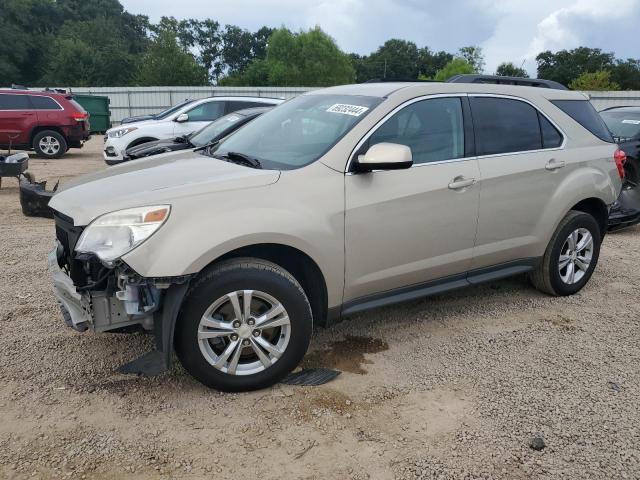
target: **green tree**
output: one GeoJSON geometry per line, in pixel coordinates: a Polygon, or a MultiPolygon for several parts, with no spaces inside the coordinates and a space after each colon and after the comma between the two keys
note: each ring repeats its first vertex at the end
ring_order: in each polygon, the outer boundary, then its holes
{"type": "Polygon", "coordinates": [[[127,85],[131,83],[138,67],[141,56],[139,52],[131,51],[130,44],[126,39],[118,35],[113,35],[113,31],[119,31],[119,25],[115,18],[98,17],[89,21],[74,21],[65,23],[53,44],[48,70],[41,80],[46,84],[58,86],[112,86],[127,85]]]}
{"type": "Polygon", "coordinates": [[[145,55],[139,72],[136,78],[138,84],[148,86],[200,86],[208,84],[208,74],[206,69],[198,63],[194,55],[178,43],[176,32],[170,29],[166,29],[157,33],[150,45],[145,55]]]}
{"type": "Polygon", "coordinates": [[[611,80],[619,85],[621,90],[640,90],[640,60],[636,59],[629,59],[625,60],[616,60],[616,64],[611,69],[611,80]]]}
{"type": "Polygon", "coordinates": [[[496,70],[496,75],[501,76],[517,77],[526,78],[528,77],[528,73],[522,68],[516,66],[511,62],[504,62],[499,65],[496,70]]]}
{"type": "Polygon", "coordinates": [[[471,65],[473,69],[473,73],[482,73],[484,69],[485,64],[483,52],[481,47],[477,46],[467,46],[459,49],[459,57],[463,58],[467,63],[471,65]]]}
{"type": "Polygon", "coordinates": [[[317,27],[308,31],[294,33],[285,28],[278,29],[270,36],[266,52],[266,59],[254,59],[243,73],[229,76],[220,82],[225,85],[257,85],[284,86],[327,86],[354,82],[355,72],[348,56],[337,47],[334,40],[317,27]]]}
{"type": "Polygon", "coordinates": [[[538,78],[553,80],[565,85],[569,85],[574,80],[584,73],[605,70],[611,70],[614,65],[614,54],[602,52],[603,50],[596,48],[579,47],[570,51],[562,50],[555,53],[548,51],[542,52],[536,56],[537,64],[537,70],[538,78]]]}
{"type": "Polygon", "coordinates": [[[436,75],[437,71],[441,70],[445,65],[453,60],[454,56],[451,54],[444,51],[441,51],[434,53],[427,47],[423,47],[419,51],[418,69],[421,76],[428,78],[432,78],[436,75]]]}
{"type": "Polygon", "coordinates": [[[611,81],[611,76],[610,71],[603,70],[591,73],[584,73],[570,83],[569,86],[572,90],[597,91],[619,90],[620,89],[618,84],[611,81]]]}
{"type": "Polygon", "coordinates": [[[448,80],[451,76],[462,74],[471,74],[476,73],[474,67],[470,64],[463,58],[454,58],[435,74],[434,80],[441,82],[448,80]]]}

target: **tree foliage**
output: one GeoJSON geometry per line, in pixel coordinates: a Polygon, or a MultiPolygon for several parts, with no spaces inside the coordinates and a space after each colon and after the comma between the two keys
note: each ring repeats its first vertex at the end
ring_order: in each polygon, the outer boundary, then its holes
{"type": "MultiPolygon", "coordinates": [[[[235,25],[222,25],[213,18],[181,19],[163,17],[153,25],[147,17],[126,12],[118,0],[3,0],[0,10],[0,43],[6,48],[0,49],[0,86],[16,83],[31,86],[110,86],[178,84],[279,85],[321,86],[375,79],[400,80],[431,78],[445,79],[457,73],[481,73],[486,67],[482,48],[468,45],[454,54],[429,48],[400,38],[389,39],[369,54],[343,53],[331,38],[318,28],[296,33],[283,28],[276,30],[266,26],[252,32],[235,25]]],[[[538,77],[557,81],[566,85],[583,82],[602,82],[602,71],[609,72],[609,84],[627,90],[640,90],[640,58],[617,59],[613,53],[583,46],[572,50],[544,51],[537,56],[538,77]]],[[[528,76],[524,70],[507,61],[497,68],[497,75],[528,76]]]]}
{"type": "Polygon", "coordinates": [[[485,62],[483,52],[481,47],[477,46],[467,46],[459,49],[459,56],[467,62],[473,69],[473,73],[482,73],[484,70],[485,62]]]}
{"type": "Polygon", "coordinates": [[[582,74],[577,78],[572,81],[568,87],[574,90],[595,91],[618,90],[620,89],[619,85],[611,80],[611,72],[604,70],[591,73],[587,72],[582,74]]]}
{"type": "Polygon", "coordinates": [[[515,77],[528,78],[528,73],[522,68],[518,67],[511,62],[504,62],[499,65],[496,70],[496,75],[501,76],[515,77]]]}
{"type": "Polygon", "coordinates": [[[136,78],[136,82],[142,85],[173,86],[208,85],[207,71],[185,47],[180,45],[177,35],[177,31],[169,28],[157,32],[145,55],[139,72],[136,78]]]}
{"type": "Polygon", "coordinates": [[[315,86],[326,86],[353,82],[355,78],[355,71],[348,56],[337,47],[334,40],[317,27],[307,31],[294,33],[285,28],[278,29],[270,36],[265,59],[254,59],[241,74],[231,75],[222,82],[226,85],[315,86]]]}
{"type": "Polygon", "coordinates": [[[454,58],[441,69],[437,72],[433,79],[440,82],[444,82],[453,76],[461,74],[471,74],[476,73],[475,67],[468,62],[462,58],[454,58]]]}

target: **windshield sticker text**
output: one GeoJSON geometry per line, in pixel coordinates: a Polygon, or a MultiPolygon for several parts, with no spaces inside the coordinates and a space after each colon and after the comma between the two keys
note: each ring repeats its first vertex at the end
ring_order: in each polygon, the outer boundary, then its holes
{"type": "Polygon", "coordinates": [[[368,110],[368,107],[358,106],[359,105],[339,104],[334,104],[326,110],[327,112],[344,114],[354,116],[360,116],[368,110]]]}

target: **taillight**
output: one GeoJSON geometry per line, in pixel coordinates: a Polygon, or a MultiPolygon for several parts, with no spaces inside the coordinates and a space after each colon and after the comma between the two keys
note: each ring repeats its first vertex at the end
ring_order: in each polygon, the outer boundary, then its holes
{"type": "Polygon", "coordinates": [[[74,120],[79,122],[87,120],[88,116],[88,113],[84,112],[72,112],[71,115],[74,120]]]}
{"type": "Polygon", "coordinates": [[[614,158],[619,175],[621,179],[624,179],[625,175],[624,165],[626,161],[627,158],[625,152],[621,149],[617,149],[615,153],[614,154],[614,158]]]}

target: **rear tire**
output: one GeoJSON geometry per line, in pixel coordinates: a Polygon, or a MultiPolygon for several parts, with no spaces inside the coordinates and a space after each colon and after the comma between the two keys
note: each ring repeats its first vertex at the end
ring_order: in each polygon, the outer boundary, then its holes
{"type": "Polygon", "coordinates": [[[292,275],[274,263],[254,258],[241,258],[222,262],[201,274],[188,291],[176,326],[175,347],[179,359],[187,371],[206,386],[225,391],[246,391],[265,388],[281,380],[299,364],[306,352],[310,341],[312,329],[312,312],[304,290],[292,275]]]}
{"type": "Polygon", "coordinates": [[[581,290],[589,280],[597,264],[599,256],[601,241],[601,232],[596,219],[591,215],[583,212],[571,210],[563,219],[558,226],[552,237],[541,261],[534,271],[530,275],[530,279],[535,288],[550,295],[557,296],[565,296],[574,294],[581,290]]]}
{"type": "Polygon", "coordinates": [[[52,130],[45,130],[37,133],[34,137],[32,146],[38,156],[47,159],[56,159],[61,157],[68,150],[68,146],[66,140],[59,132],[52,130]]]}

